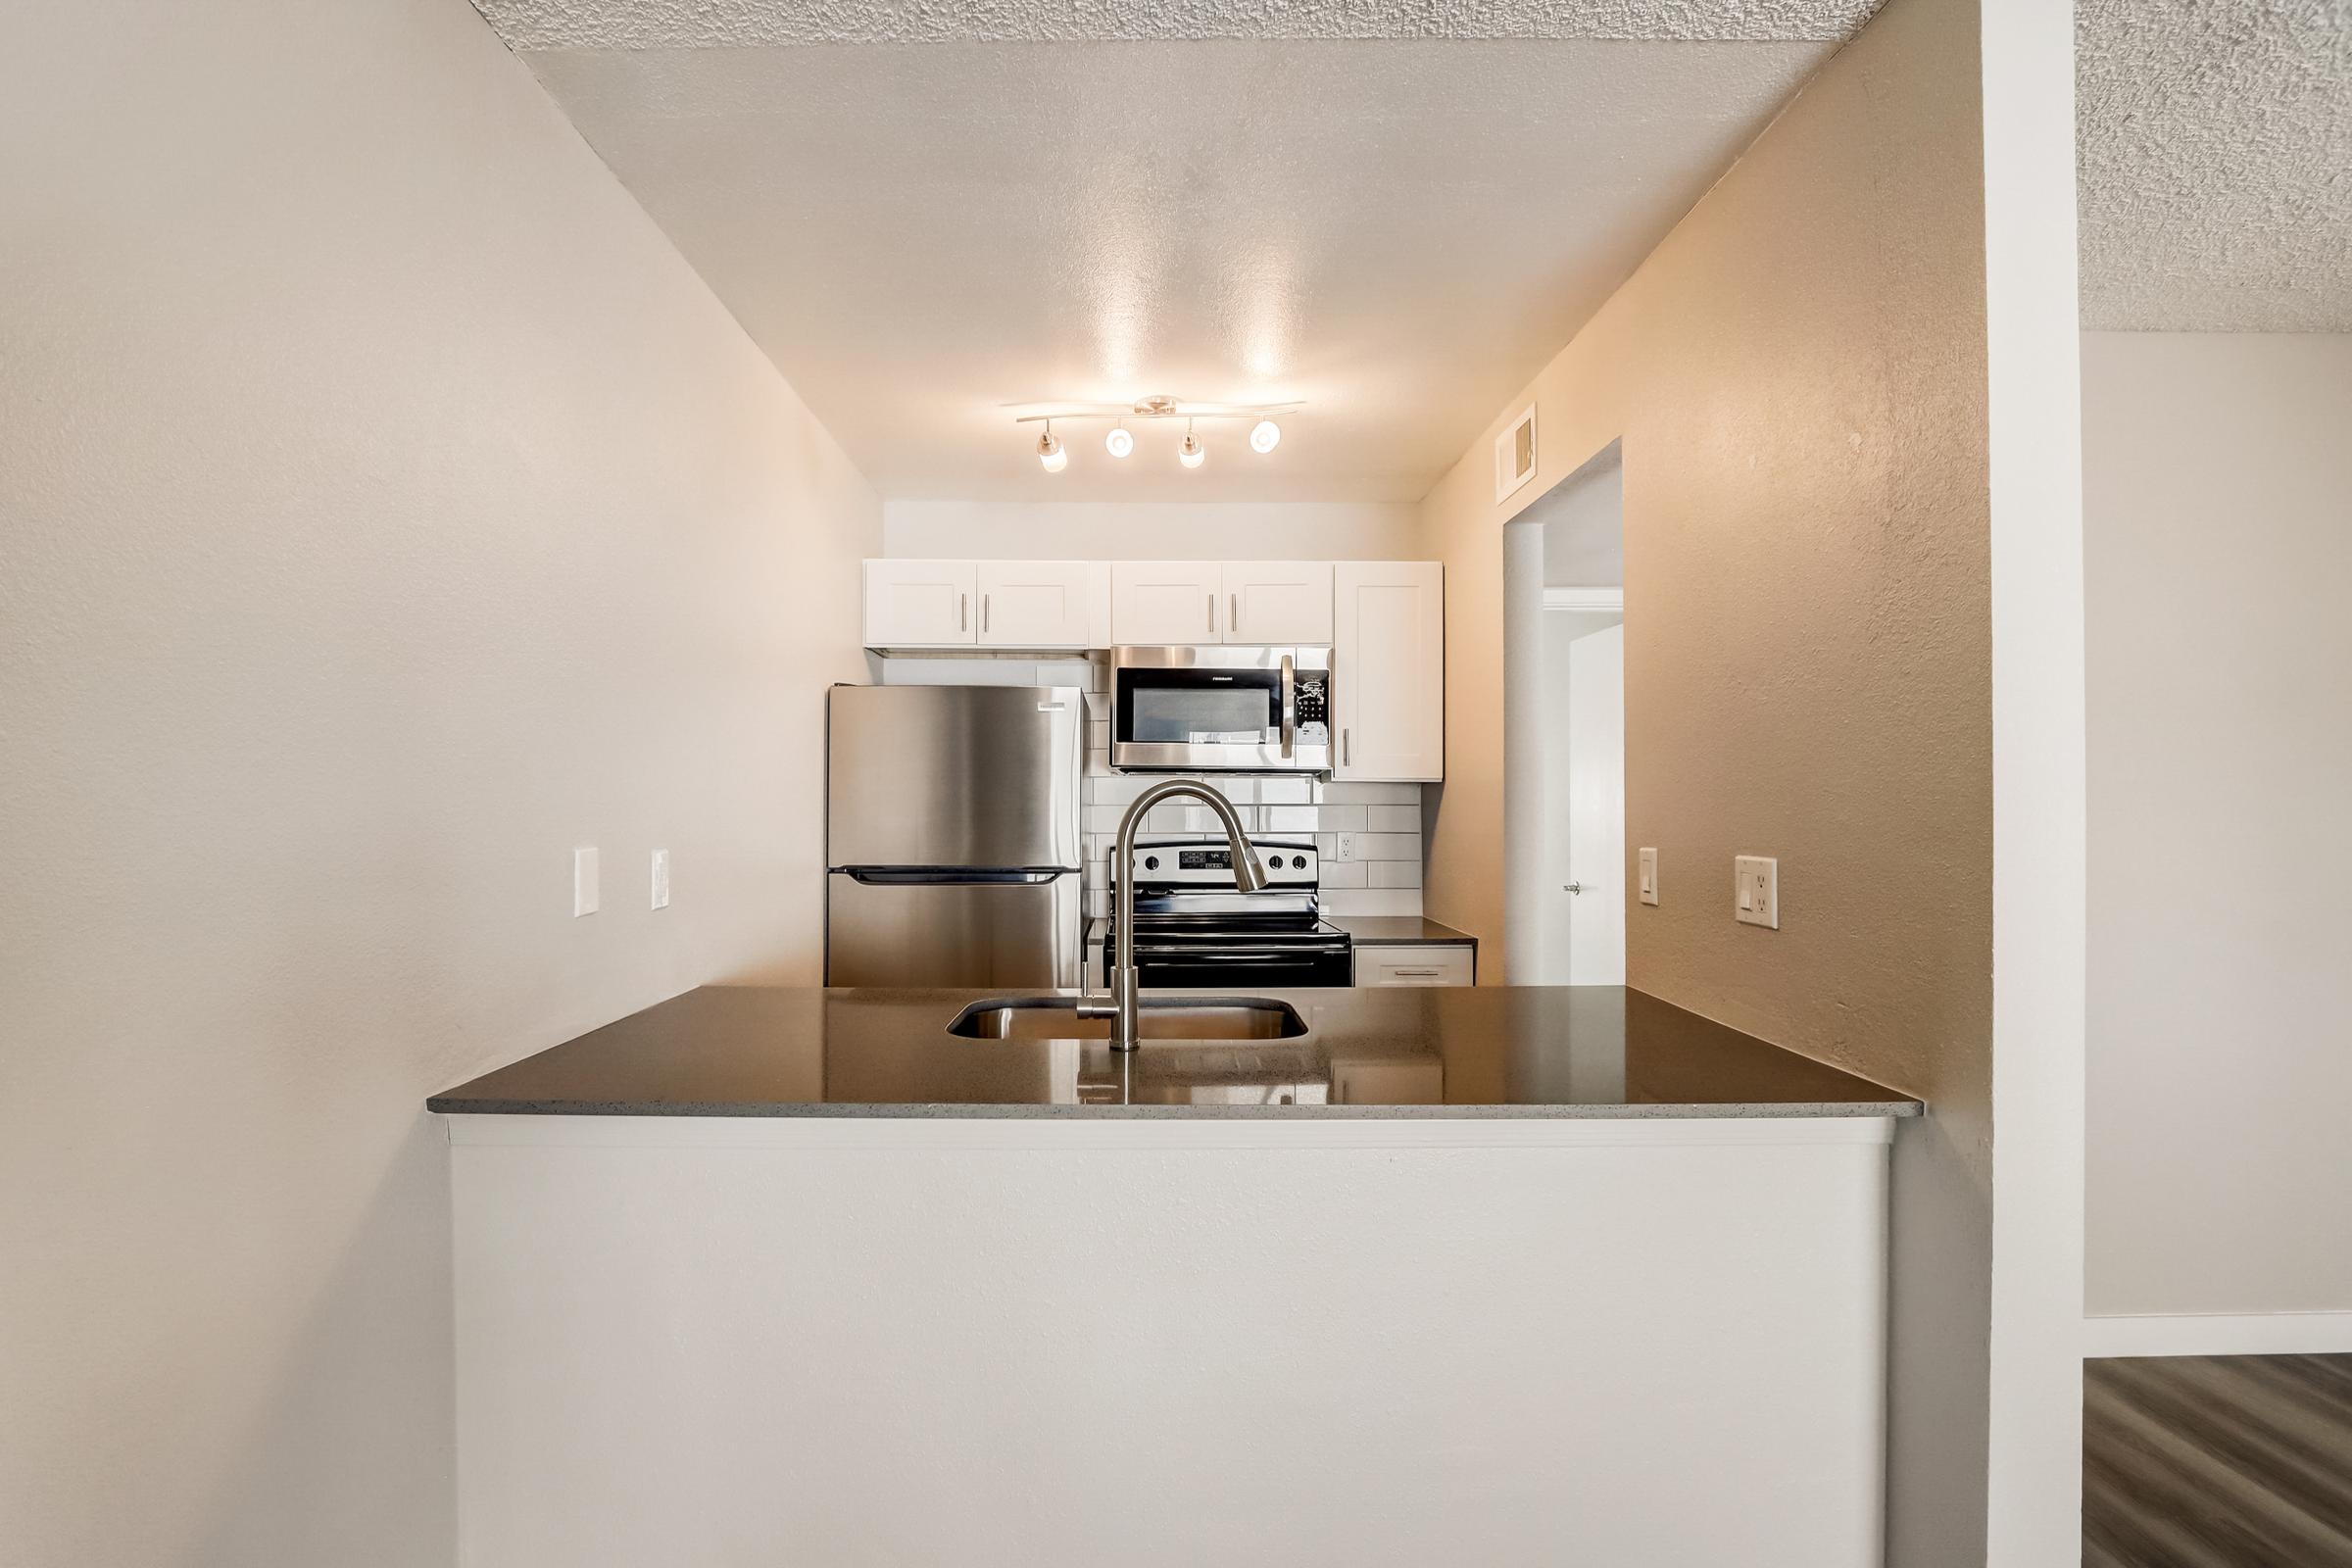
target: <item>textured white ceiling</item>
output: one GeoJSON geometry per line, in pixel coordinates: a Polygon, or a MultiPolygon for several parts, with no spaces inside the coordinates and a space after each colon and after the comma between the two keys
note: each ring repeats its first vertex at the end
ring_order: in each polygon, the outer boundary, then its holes
{"type": "Polygon", "coordinates": [[[1835,45],[1827,42],[1199,42],[552,51],[525,56],[561,106],[888,497],[1003,500],[1416,499],[1680,219],[1835,45]],[[1209,464],[1187,473],[1172,461],[1178,430],[1148,429],[1123,464],[1102,453],[1100,427],[1064,428],[1073,460],[1060,476],[1043,474],[1010,407],[1040,401],[1126,401],[1157,391],[1199,401],[1305,400],[1270,458],[1247,452],[1238,426],[1208,427],[1209,464]]]}
{"type": "Polygon", "coordinates": [[[2352,0],[2080,0],[2078,9],[2082,277],[2084,323],[2097,328],[2204,330],[2352,331],[2352,0]]]}
{"type": "Polygon", "coordinates": [[[828,44],[1213,39],[1454,39],[1485,38],[1797,41],[1842,40],[1863,24],[1880,0],[476,0],[477,7],[517,50],[689,48],[828,44]]]}

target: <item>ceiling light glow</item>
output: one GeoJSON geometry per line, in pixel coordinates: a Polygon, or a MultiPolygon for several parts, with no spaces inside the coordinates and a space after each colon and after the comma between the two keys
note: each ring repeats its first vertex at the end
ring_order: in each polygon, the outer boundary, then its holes
{"type": "Polygon", "coordinates": [[[1250,433],[1250,444],[1254,451],[1262,455],[1273,451],[1281,437],[1280,426],[1270,418],[1258,420],[1250,433]]]}
{"type": "Polygon", "coordinates": [[[1053,434],[1050,421],[1041,437],[1036,450],[1042,466],[1047,473],[1058,473],[1066,467],[1068,461],[1067,448],[1053,434]]]}
{"type": "Polygon", "coordinates": [[[1188,421],[1187,433],[1179,451],[1179,461],[1187,469],[1200,468],[1205,460],[1205,450],[1188,421]]]}
{"type": "Polygon", "coordinates": [[[1111,457],[1123,460],[1131,454],[1134,446],[1134,435],[1125,429],[1123,424],[1116,424],[1105,436],[1105,448],[1111,457]]]}

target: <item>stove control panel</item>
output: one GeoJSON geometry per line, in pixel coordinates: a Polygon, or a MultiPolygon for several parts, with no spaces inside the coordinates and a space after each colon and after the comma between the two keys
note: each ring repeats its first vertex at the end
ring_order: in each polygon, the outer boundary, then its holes
{"type": "MultiPolygon", "coordinates": [[[[1232,888],[1231,850],[1225,843],[1191,840],[1139,841],[1132,861],[1137,885],[1154,884],[1232,888]]],[[[1250,842],[1267,873],[1268,888],[1313,889],[1317,884],[1317,852],[1312,841],[1254,839],[1250,842]]]]}

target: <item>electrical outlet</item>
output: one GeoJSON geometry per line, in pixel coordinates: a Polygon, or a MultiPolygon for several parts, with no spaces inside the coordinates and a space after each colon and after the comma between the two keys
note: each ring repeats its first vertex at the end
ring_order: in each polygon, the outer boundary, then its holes
{"type": "Polygon", "coordinates": [[[666,907],[670,901],[670,858],[667,849],[657,849],[652,852],[651,864],[651,907],[658,910],[666,907]]]}
{"type": "Polygon", "coordinates": [[[599,910],[601,903],[599,850],[594,847],[577,847],[573,852],[572,863],[573,881],[573,914],[575,918],[595,913],[599,910]]]}
{"type": "Polygon", "coordinates": [[[1353,862],[1357,858],[1356,834],[1344,831],[1336,834],[1335,858],[1338,862],[1353,862]]]}
{"type": "Polygon", "coordinates": [[[1779,929],[1777,898],[1777,858],[1736,857],[1735,867],[1735,915],[1740,922],[1779,929]]]}
{"type": "Polygon", "coordinates": [[[1654,906],[1659,904],[1658,881],[1658,851],[1653,848],[1641,848],[1639,852],[1639,875],[1638,886],[1640,903],[1654,906]]]}

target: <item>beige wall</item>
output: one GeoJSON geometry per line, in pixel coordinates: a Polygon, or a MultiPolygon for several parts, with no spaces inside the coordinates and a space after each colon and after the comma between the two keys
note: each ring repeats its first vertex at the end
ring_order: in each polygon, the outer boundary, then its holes
{"type": "MultiPolygon", "coordinates": [[[[1934,1114],[1897,1146],[1889,1560],[1917,1565],[1985,1561],[1991,1246],[1992,788],[1985,188],[1977,5],[1964,0],[1895,0],[1821,74],[1527,390],[1510,401],[1423,505],[1431,550],[1447,564],[1447,774],[1429,825],[1427,912],[1503,948],[1502,522],[1618,438],[1624,460],[1628,860],[1643,845],[1660,852],[1661,905],[1627,908],[1628,983],[1708,1015],[1927,1097],[1934,1114]],[[1493,500],[1492,437],[1531,399],[1539,405],[1540,473],[1505,505],[1493,500]],[[1731,861],[1741,853],[1779,857],[1782,928],[1773,933],[1734,921],[1731,861]]],[[[2071,228],[2050,263],[2052,283],[2071,298],[2071,228]]]]}
{"type": "Polygon", "coordinates": [[[452,1407],[445,1153],[419,1104],[425,1093],[707,979],[817,974],[822,687],[857,676],[857,559],[879,550],[879,505],[836,446],[463,0],[149,5],[16,6],[0,55],[0,1554],[12,1564],[419,1565],[450,1561],[452,1407]],[[602,846],[605,911],[568,918],[568,850],[602,846]],[[647,854],[674,852],[675,906],[646,910],[647,854]]]}
{"type": "Polygon", "coordinates": [[[886,554],[904,559],[1181,560],[1420,560],[1419,511],[1413,505],[1365,502],[1298,503],[1020,503],[892,501],[885,508],[886,554]]]}
{"type": "Polygon", "coordinates": [[[2342,1116],[2352,1098],[2352,1035],[2343,989],[2352,955],[2352,815],[2345,810],[2352,753],[2352,337],[2090,333],[2082,341],[2090,719],[2090,959],[2087,1309],[2100,1314],[2258,1313],[2352,1309],[2352,1161],[2342,1116]]]}

